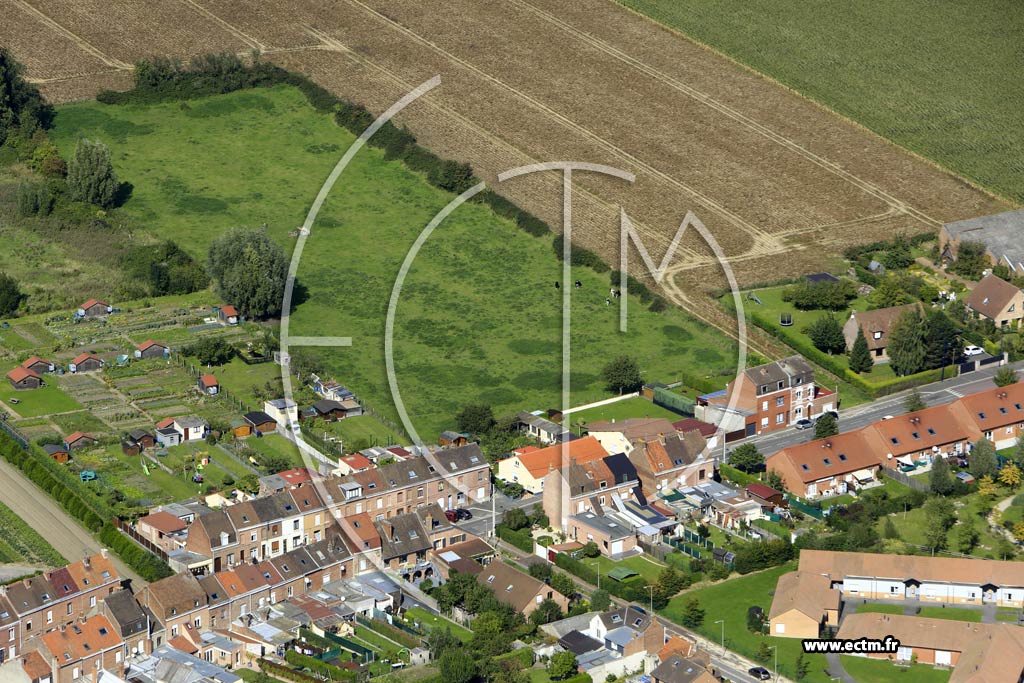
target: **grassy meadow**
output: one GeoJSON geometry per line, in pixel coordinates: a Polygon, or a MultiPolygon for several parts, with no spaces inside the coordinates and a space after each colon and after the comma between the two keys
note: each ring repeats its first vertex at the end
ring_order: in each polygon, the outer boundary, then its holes
{"type": "MultiPolygon", "coordinates": [[[[88,102],[60,107],[53,136],[66,155],[80,137],[100,139],[110,146],[117,172],[134,186],[124,209],[157,235],[172,239],[201,259],[214,236],[233,226],[263,226],[290,253],[294,239],[288,235],[300,224],[325,177],[354,137],[323,115],[317,114],[294,88],[280,87],[234,93],[182,103],[117,106],[88,102]]],[[[466,404],[485,400],[500,414],[557,406],[560,389],[561,292],[553,286],[562,275],[549,238],[533,238],[479,204],[468,204],[451,215],[427,241],[405,280],[396,320],[395,355],[398,382],[413,422],[426,441],[453,425],[453,416],[466,404]]],[[[317,220],[303,254],[298,277],[307,296],[292,313],[292,334],[352,336],[352,348],[315,350],[320,366],[392,420],[397,421],[385,374],[383,347],[385,314],[392,287],[405,255],[421,230],[451,198],[397,162],[385,161],[381,151],[367,148],[358,154],[335,186],[317,220]]],[[[583,287],[574,291],[572,399],[574,406],[608,396],[599,373],[612,357],[627,353],[637,358],[647,380],[672,381],[684,369],[713,377],[735,365],[735,346],[679,310],[653,313],[631,299],[629,332],[617,332],[618,307],[606,304],[609,277],[580,267],[572,275],[583,287]]]]}
{"type": "Polygon", "coordinates": [[[1015,201],[1024,202],[1024,126],[1019,125],[1024,92],[1019,75],[1024,66],[1020,43],[1020,27],[1024,21],[1024,4],[1013,0],[980,0],[968,3],[918,0],[835,3],[822,0],[750,0],[740,3],[723,0],[618,0],[625,5],[714,48],[885,137],[1015,201]]]}

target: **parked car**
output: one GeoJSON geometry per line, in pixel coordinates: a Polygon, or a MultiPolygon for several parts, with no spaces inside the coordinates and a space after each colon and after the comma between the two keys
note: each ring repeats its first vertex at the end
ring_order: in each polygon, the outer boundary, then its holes
{"type": "Polygon", "coordinates": [[[757,666],[758,667],[753,667],[748,670],[748,674],[757,679],[762,681],[771,680],[771,673],[767,669],[763,667],[757,666]]]}
{"type": "Polygon", "coordinates": [[[812,428],[815,422],[807,418],[803,418],[797,421],[796,421],[794,425],[796,429],[801,430],[812,428]]]}
{"type": "Polygon", "coordinates": [[[969,357],[970,356],[980,355],[985,353],[983,348],[973,345],[971,345],[964,348],[964,355],[969,357]]]}
{"type": "Polygon", "coordinates": [[[447,509],[449,510],[445,510],[445,518],[451,523],[456,523],[459,519],[458,515],[456,511],[452,509],[447,509]]]}
{"type": "Polygon", "coordinates": [[[473,515],[468,509],[462,508],[455,509],[456,516],[459,521],[472,519],[473,515]]]}

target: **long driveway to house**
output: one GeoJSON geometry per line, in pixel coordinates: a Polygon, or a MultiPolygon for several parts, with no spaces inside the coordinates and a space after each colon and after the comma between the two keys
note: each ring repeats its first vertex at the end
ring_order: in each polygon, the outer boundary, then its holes
{"type": "MultiPolygon", "coordinates": [[[[0,500],[47,540],[69,563],[81,559],[85,554],[98,554],[102,546],[95,538],[72,518],[45,492],[39,488],[10,463],[0,459],[0,500]]],[[[136,591],[147,583],[128,567],[112,552],[110,556],[122,578],[130,578],[136,591]]]]}

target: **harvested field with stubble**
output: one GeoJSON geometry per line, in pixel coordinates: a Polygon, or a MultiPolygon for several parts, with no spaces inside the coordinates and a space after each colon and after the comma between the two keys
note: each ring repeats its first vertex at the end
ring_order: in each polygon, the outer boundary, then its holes
{"type": "MultiPolygon", "coordinates": [[[[1005,204],[828,111],[702,47],[606,0],[511,0],[503,4],[453,0],[442,5],[411,0],[293,0],[272,4],[249,0],[182,0],[152,15],[141,3],[124,0],[103,5],[120,21],[101,21],[67,0],[5,0],[31,6],[113,61],[130,61],[146,51],[177,50],[183,56],[216,49],[264,48],[269,59],[306,75],[347,98],[380,111],[430,76],[441,74],[443,85],[410,107],[397,119],[440,155],[467,161],[493,186],[497,172],[522,164],[566,158],[608,164],[637,173],[635,185],[582,172],[575,175],[574,235],[614,263],[618,257],[619,207],[625,208],[658,261],[686,212],[693,211],[717,237],[743,285],[773,280],[836,266],[835,258],[847,244],[931,230],[944,222],[1007,209],[1005,204]],[[185,31],[190,40],[172,39],[185,31]]],[[[663,284],[669,298],[724,330],[735,325],[703,293],[725,283],[711,253],[690,233],[663,284]]],[[[515,179],[497,189],[558,227],[561,217],[560,177],[551,173],[515,179]]],[[[63,88],[80,95],[85,78],[48,84],[47,92],[58,99],[63,88]]],[[[30,75],[45,78],[55,72],[30,63],[30,75]]],[[[0,43],[6,42],[16,26],[0,27],[0,43]]]]}

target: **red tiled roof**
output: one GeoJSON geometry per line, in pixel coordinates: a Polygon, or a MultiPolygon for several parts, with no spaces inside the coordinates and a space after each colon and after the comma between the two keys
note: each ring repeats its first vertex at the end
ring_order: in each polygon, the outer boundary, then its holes
{"type": "Polygon", "coordinates": [[[138,346],[137,349],[140,351],[144,351],[149,348],[153,346],[159,346],[162,348],[168,348],[167,345],[153,340],[147,340],[138,346]]]}
{"type": "Polygon", "coordinates": [[[169,645],[180,651],[190,655],[198,652],[198,648],[190,641],[182,635],[179,635],[172,638],[168,641],[168,645],[169,645]]]}
{"type": "Polygon", "coordinates": [[[717,429],[716,425],[699,420],[695,418],[686,418],[671,424],[678,432],[683,433],[691,431],[698,431],[706,438],[712,436],[716,433],[717,429]]]}
{"type": "Polygon", "coordinates": [[[277,476],[281,477],[290,483],[297,484],[311,481],[312,477],[308,469],[304,467],[299,467],[277,473],[277,476]]]}
{"type": "Polygon", "coordinates": [[[91,307],[98,304],[103,306],[107,306],[106,303],[94,298],[92,298],[83,303],[80,307],[81,309],[86,310],[91,307]]]}
{"type": "Polygon", "coordinates": [[[166,534],[173,533],[185,529],[188,525],[181,519],[165,511],[161,511],[147,515],[139,519],[137,523],[144,523],[166,534]]]}
{"type": "Polygon", "coordinates": [[[35,680],[50,677],[52,672],[50,666],[36,649],[26,654],[22,665],[23,669],[30,679],[35,680]]]}
{"type": "Polygon", "coordinates": [[[781,492],[775,489],[765,485],[757,483],[751,483],[746,486],[746,490],[752,494],[766,500],[774,496],[781,495],[781,492]]]}
{"type": "Polygon", "coordinates": [[[76,365],[88,359],[102,360],[94,354],[87,353],[83,353],[73,359],[72,363],[76,365]]]}
{"type": "Polygon", "coordinates": [[[34,371],[24,367],[20,366],[13,369],[7,373],[7,377],[9,378],[14,382],[20,382],[25,379],[30,377],[40,379],[39,374],[34,371]]]}
{"type": "Polygon", "coordinates": [[[156,423],[156,429],[163,429],[171,426],[174,422],[175,418],[171,417],[163,419],[156,423]]]}
{"type": "Polygon", "coordinates": [[[54,630],[41,636],[42,642],[51,655],[58,659],[61,663],[80,660],[116,646],[121,642],[121,638],[106,617],[102,615],[96,615],[75,624],[75,628],[70,627],[63,630],[54,630]]]}
{"type": "Polygon", "coordinates": [[[199,384],[205,388],[208,388],[220,385],[219,384],[215,376],[211,374],[203,375],[199,378],[199,384]]]}
{"type": "MultiPolygon", "coordinates": [[[[556,444],[546,448],[540,449],[518,456],[521,463],[530,473],[535,478],[544,477],[550,470],[562,470],[562,452],[563,444],[556,444]]],[[[581,465],[590,461],[606,457],[608,454],[598,440],[594,437],[590,436],[568,442],[568,456],[581,465]]]]}
{"type": "Polygon", "coordinates": [[[36,363],[41,362],[48,365],[52,365],[49,361],[37,356],[32,356],[22,363],[20,367],[28,368],[32,365],[36,363]]]}
{"type": "Polygon", "coordinates": [[[346,455],[339,458],[339,461],[343,462],[353,469],[358,470],[368,469],[373,466],[372,462],[362,454],[354,453],[355,454],[346,455]]]}
{"type": "Polygon", "coordinates": [[[65,443],[72,444],[79,440],[83,439],[87,439],[95,441],[95,437],[89,434],[79,431],[77,431],[65,438],[65,443]]]}
{"type": "Polygon", "coordinates": [[[227,317],[237,317],[238,315],[237,311],[234,306],[230,305],[226,305],[221,308],[222,313],[227,317]]]}

